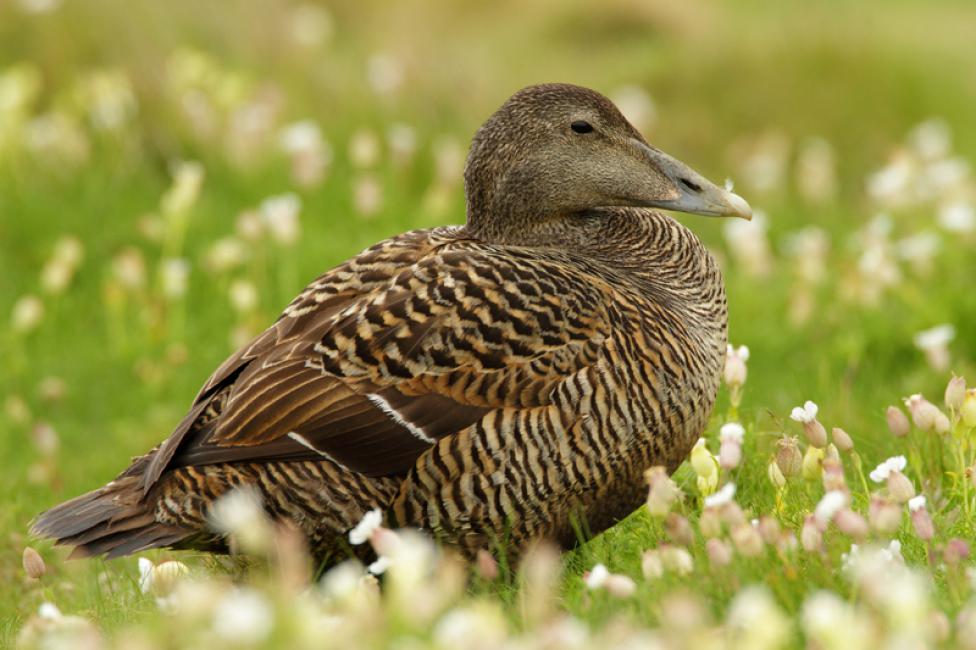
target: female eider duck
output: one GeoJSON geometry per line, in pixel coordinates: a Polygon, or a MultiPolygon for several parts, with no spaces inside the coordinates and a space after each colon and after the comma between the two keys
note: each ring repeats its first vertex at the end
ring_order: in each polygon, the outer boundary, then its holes
{"type": "Polygon", "coordinates": [[[592,89],[549,83],[521,89],[487,120],[474,137],[464,171],[467,224],[409,232],[377,244],[316,279],[292,301],[273,325],[215,369],[168,440],[135,461],[110,484],[40,514],[32,531],[74,548],[74,555],[116,557],[159,546],[226,552],[228,542],[208,528],[208,512],[221,496],[244,485],[258,491],[270,516],[300,529],[316,556],[326,564],[349,552],[345,537],[369,510],[381,508],[389,525],[422,528],[469,556],[502,541],[512,554],[537,537],[572,547],[580,530],[599,533],[636,509],[644,500],[643,470],[656,464],[675,470],[703,431],[714,403],[726,349],[727,308],[722,278],[714,260],[693,233],[653,207],[705,215],[751,218],[750,205],[649,144],[608,99],[592,89]]]}

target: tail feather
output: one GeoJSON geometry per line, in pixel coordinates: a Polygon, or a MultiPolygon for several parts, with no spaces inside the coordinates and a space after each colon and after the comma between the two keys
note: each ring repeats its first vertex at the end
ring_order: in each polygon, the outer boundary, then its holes
{"type": "Polygon", "coordinates": [[[175,545],[194,534],[193,530],[156,521],[152,497],[144,499],[137,476],[124,476],[99,489],[67,501],[39,515],[30,528],[33,535],[55,539],[56,544],[75,547],[70,557],[89,557],[103,555],[114,558],[152,548],[175,545]]]}

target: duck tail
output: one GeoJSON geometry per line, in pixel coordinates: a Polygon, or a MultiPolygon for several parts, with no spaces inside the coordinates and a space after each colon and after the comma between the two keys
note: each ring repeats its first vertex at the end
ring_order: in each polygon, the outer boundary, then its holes
{"type": "Polygon", "coordinates": [[[30,531],[33,535],[53,539],[57,545],[74,546],[70,559],[105,555],[109,559],[157,547],[172,546],[193,535],[193,531],[177,526],[156,521],[154,499],[145,498],[137,476],[123,476],[103,487],[65,502],[39,515],[31,525],[30,531]]]}

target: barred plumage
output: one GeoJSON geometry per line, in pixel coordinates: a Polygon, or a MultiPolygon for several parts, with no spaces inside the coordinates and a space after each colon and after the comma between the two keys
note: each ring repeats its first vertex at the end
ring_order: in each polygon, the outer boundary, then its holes
{"type": "Polygon", "coordinates": [[[206,527],[210,506],[223,494],[240,485],[258,489],[270,514],[299,527],[320,559],[338,558],[348,551],[343,536],[369,509],[381,507],[394,524],[425,528],[468,554],[503,541],[515,553],[530,539],[546,536],[572,546],[580,528],[598,533],[631,512],[643,499],[642,471],[653,464],[676,468],[704,428],[715,398],[726,344],[726,302],[719,269],[695,235],[651,206],[710,214],[748,216],[748,205],[647,144],[604,97],[584,88],[555,84],[521,90],[478,131],[465,171],[468,225],[410,232],[377,244],[313,281],[286,309],[276,323],[220,366],[201,389],[189,413],[165,442],[136,461],[111,484],[41,514],[33,531],[75,547],[77,553],[116,556],[159,545],[224,550],[226,542],[206,527]],[[583,135],[568,126],[583,119],[595,127],[583,135]]]}

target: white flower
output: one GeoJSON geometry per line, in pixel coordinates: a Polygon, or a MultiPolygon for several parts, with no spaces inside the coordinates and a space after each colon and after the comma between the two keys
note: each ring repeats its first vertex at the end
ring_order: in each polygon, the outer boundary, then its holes
{"type": "Polygon", "coordinates": [[[216,635],[229,642],[239,644],[256,644],[267,638],[271,631],[274,623],[273,612],[265,596],[255,590],[247,588],[236,588],[221,599],[214,611],[213,628],[216,635]]]}
{"type": "Polygon", "coordinates": [[[951,324],[942,324],[917,333],[914,338],[914,343],[919,349],[924,350],[943,348],[955,338],[956,330],[951,324]]]}
{"type": "Polygon", "coordinates": [[[381,575],[389,568],[392,562],[390,558],[386,556],[380,556],[366,568],[371,575],[381,575]]]}
{"type": "Polygon", "coordinates": [[[720,430],[720,438],[723,442],[728,441],[739,443],[743,441],[745,430],[741,424],[737,422],[730,422],[723,425],[720,430]]]}
{"type": "Polygon", "coordinates": [[[254,488],[240,487],[220,497],[213,507],[210,514],[210,525],[220,533],[229,534],[247,550],[253,552],[265,549],[270,542],[272,535],[271,524],[263,508],[262,495],[254,488]]]}
{"type": "Polygon", "coordinates": [[[806,401],[802,407],[796,407],[792,409],[790,418],[793,420],[802,423],[809,423],[815,420],[819,409],[817,405],[811,401],[806,401]]]}
{"type": "Polygon", "coordinates": [[[138,582],[141,593],[145,594],[149,592],[152,587],[154,563],[146,557],[140,557],[138,560],[138,568],[140,575],[138,582]]]}
{"type": "Polygon", "coordinates": [[[162,260],[160,269],[162,290],[166,297],[172,299],[177,299],[183,297],[186,293],[188,285],[188,279],[190,271],[190,264],[186,259],[180,258],[167,258],[162,260]]]}
{"type": "Polygon", "coordinates": [[[363,516],[361,520],[349,533],[349,540],[352,545],[359,545],[364,543],[369,540],[375,530],[381,527],[383,518],[381,510],[377,508],[369,511],[363,516]]]}
{"type": "Polygon", "coordinates": [[[320,129],[317,123],[311,120],[304,120],[286,125],[282,130],[278,140],[282,150],[290,154],[297,154],[310,151],[317,151],[322,147],[323,143],[320,129]]]}
{"type": "Polygon", "coordinates": [[[295,193],[287,193],[280,195],[269,197],[262,202],[259,208],[261,219],[273,239],[282,244],[289,245],[295,243],[300,235],[299,212],[301,208],[301,201],[295,193]]]}
{"type": "Polygon", "coordinates": [[[976,208],[972,204],[961,201],[957,201],[948,204],[940,208],[938,214],[938,221],[940,226],[947,231],[955,233],[967,233],[976,230],[976,208]]]}
{"type": "Polygon", "coordinates": [[[907,459],[903,456],[891,457],[876,467],[869,475],[872,480],[877,483],[885,482],[892,471],[897,471],[902,472],[907,465],[907,459]]]}
{"type": "Polygon", "coordinates": [[[890,561],[904,562],[901,552],[901,545],[900,540],[894,539],[889,542],[888,547],[881,550],[883,557],[890,561]]]}
{"type": "Polygon", "coordinates": [[[28,332],[36,328],[42,320],[44,315],[44,304],[39,298],[33,295],[26,295],[17,300],[12,310],[11,321],[11,325],[14,330],[20,332],[28,332]]]}
{"type": "Polygon", "coordinates": [[[926,508],[926,497],[923,495],[917,495],[908,501],[908,506],[910,511],[913,512],[926,508]]]}
{"type": "Polygon", "coordinates": [[[825,527],[843,507],[847,506],[848,498],[845,493],[838,490],[831,490],[825,494],[817,505],[814,512],[814,516],[821,528],[825,527]]]}
{"type": "Polygon", "coordinates": [[[585,579],[585,583],[588,589],[593,590],[599,589],[603,587],[610,576],[610,573],[606,566],[602,564],[596,564],[588,573],[585,579]]]}
{"type": "Polygon", "coordinates": [[[704,505],[706,508],[719,507],[731,502],[733,500],[736,490],[735,484],[730,482],[725,484],[722,488],[715,493],[706,497],[704,500],[704,505]]]}
{"type": "Polygon", "coordinates": [[[38,616],[43,619],[48,620],[56,620],[62,618],[62,614],[58,607],[52,603],[48,602],[43,602],[38,609],[38,616]]]}

